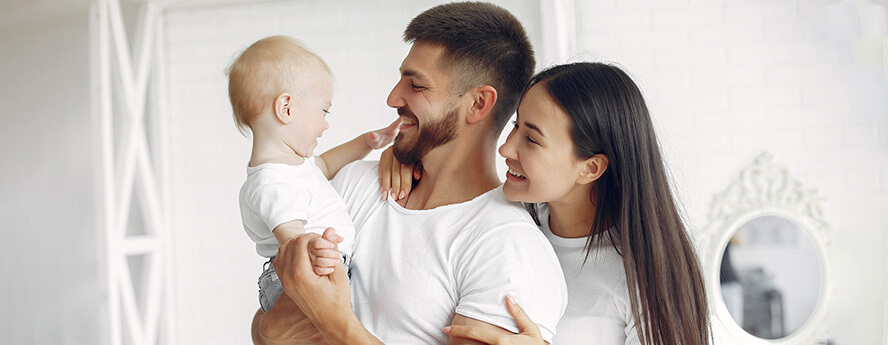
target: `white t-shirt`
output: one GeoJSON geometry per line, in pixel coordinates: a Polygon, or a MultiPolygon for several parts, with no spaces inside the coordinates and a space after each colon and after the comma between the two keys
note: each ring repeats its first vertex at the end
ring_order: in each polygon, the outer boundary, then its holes
{"type": "Polygon", "coordinates": [[[517,326],[505,307],[505,296],[509,294],[515,297],[533,320],[538,324],[544,339],[551,341],[557,322],[566,308],[567,292],[561,270],[551,246],[522,207],[507,200],[499,187],[469,201],[425,210],[407,210],[390,199],[381,200],[378,181],[378,162],[358,161],[343,168],[331,182],[345,199],[357,230],[351,272],[352,291],[356,315],[365,327],[383,342],[393,344],[447,344],[448,336],[441,329],[450,324],[456,313],[517,332],[517,326]]]}
{"type": "Polygon", "coordinates": [[[346,205],[317,166],[314,157],[309,157],[300,165],[269,163],[247,168],[247,178],[240,191],[239,200],[241,214],[245,231],[252,241],[256,243],[256,251],[260,256],[271,257],[277,254],[279,243],[271,231],[280,224],[295,220],[306,221],[305,228],[307,232],[322,234],[327,227],[333,227],[345,240],[339,244],[339,251],[350,255],[354,238],[354,226],[346,210],[346,205]]]}
{"type": "Polygon", "coordinates": [[[563,270],[567,284],[569,302],[564,315],[558,324],[556,335],[551,344],[555,345],[572,344],[626,345],[641,345],[636,330],[636,323],[632,313],[625,273],[622,258],[606,237],[600,242],[596,242],[590,255],[586,260],[586,242],[589,237],[575,238],[564,238],[553,234],[548,224],[549,219],[548,208],[544,206],[539,208],[540,227],[553,246],[563,270]]]}

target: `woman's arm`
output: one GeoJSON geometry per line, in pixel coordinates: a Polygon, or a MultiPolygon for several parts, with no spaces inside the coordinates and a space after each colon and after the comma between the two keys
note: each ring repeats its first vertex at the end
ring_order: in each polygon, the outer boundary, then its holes
{"type": "Polygon", "coordinates": [[[393,200],[398,200],[406,197],[410,192],[414,180],[419,180],[421,177],[421,165],[414,166],[412,165],[404,165],[394,158],[392,146],[381,152],[379,164],[379,183],[381,188],[382,198],[385,199],[390,195],[393,200]]]}
{"type": "Polygon", "coordinates": [[[519,328],[519,334],[505,333],[500,329],[492,329],[464,322],[457,322],[456,318],[451,326],[446,327],[442,330],[450,336],[452,345],[455,338],[461,338],[470,339],[488,344],[539,345],[549,344],[544,341],[538,327],[527,315],[524,311],[514,300],[511,296],[507,296],[507,309],[514,318],[519,328]]]}

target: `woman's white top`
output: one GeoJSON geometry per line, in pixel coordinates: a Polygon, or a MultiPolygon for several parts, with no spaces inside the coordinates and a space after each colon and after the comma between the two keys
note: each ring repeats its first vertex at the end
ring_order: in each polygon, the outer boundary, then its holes
{"type": "Polygon", "coordinates": [[[552,245],[561,265],[566,281],[568,292],[568,307],[557,325],[553,345],[572,344],[620,345],[628,344],[641,345],[636,330],[636,323],[632,313],[622,258],[607,238],[593,245],[592,251],[586,260],[586,243],[589,237],[575,238],[564,238],[553,234],[548,224],[549,220],[548,207],[542,206],[539,213],[541,229],[552,245]]]}

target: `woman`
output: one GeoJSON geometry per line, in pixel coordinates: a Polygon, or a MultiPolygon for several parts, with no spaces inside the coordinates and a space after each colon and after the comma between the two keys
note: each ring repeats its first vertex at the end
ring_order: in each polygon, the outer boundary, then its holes
{"type": "MultiPolygon", "coordinates": [[[[510,200],[523,202],[552,244],[561,263],[568,284],[569,305],[557,328],[554,344],[594,343],[599,344],[695,345],[710,343],[707,302],[699,264],[675,204],[649,114],[640,90],[624,72],[616,67],[599,63],[575,63],[547,69],[531,79],[518,110],[517,119],[506,143],[499,150],[509,168],[503,190],[510,200]]],[[[502,337],[484,330],[463,326],[448,327],[443,330],[450,335],[469,338],[488,343],[544,344],[536,327],[510,298],[507,306],[522,328],[520,334],[502,337]]],[[[411,170],[395,165],[395,180],[404,175],[411,170]]]]}

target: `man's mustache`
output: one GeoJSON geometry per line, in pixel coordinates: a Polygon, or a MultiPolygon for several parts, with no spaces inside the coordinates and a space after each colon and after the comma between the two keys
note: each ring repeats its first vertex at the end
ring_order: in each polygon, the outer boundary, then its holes
{"type": "Polygon", "coordinates": [[[414,113],[411,111],[406,107],[398,107],[397,110],[397,114],[400,116],[406,116],[418,123],[418,120],[414,113]]]}

